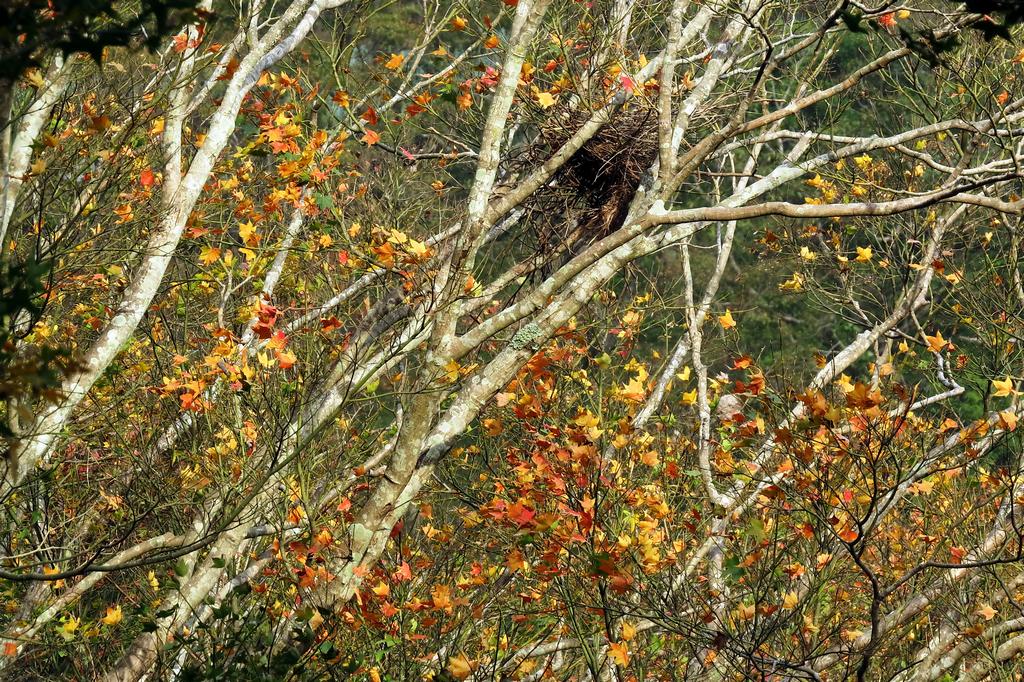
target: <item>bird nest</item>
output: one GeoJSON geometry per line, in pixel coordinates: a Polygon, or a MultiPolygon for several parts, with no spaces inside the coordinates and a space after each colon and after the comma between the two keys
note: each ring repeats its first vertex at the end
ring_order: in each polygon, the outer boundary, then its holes
{"type": "MultiPolygon", "coordinates": [[[[658,153],[657,115],[650,107],[635,105],[628,109],[621,109],[562,166],[546,187],[535,195],[531,206],[534,210],[531,222],[537,256],[542,259],[554,253],[566,258],[621,227],[627,215],[629,206],[644,175],[648,172],[658,153]]],[[[539,138],[529,157],[530,166],[542,163],[567,142],[586,122],[592,114],[585,110],[562,110],[551,115],[541,124],[539,138]]]]}

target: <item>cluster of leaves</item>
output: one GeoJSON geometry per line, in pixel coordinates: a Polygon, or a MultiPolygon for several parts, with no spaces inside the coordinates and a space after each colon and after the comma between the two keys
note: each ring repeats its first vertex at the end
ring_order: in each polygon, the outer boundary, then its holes
{"type": "Polygon", "coordinates": [[[66,54],[87,53],[98,63],[102,60],[104,50],[109,47],[121,47],[139,41],[152,50],[194,15],[198,0],[142,0],[134,12],[124,12],[115,0],[11,0],[0,7],[0,81],[10,83],[18,79],[27,69],[38,66],[38,57],[41,50],[57,49],[66,54]]]}

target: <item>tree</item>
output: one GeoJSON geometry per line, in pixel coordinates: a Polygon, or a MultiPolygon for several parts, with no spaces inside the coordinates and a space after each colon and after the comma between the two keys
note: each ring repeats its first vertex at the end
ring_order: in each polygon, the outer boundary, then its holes
{"type": "Polygon", "coordinates": [[[208,3],[152,56],[130,43],[97,61],[65,54],[58,40],[13,87],[4,156],[0,234],[5,282],[31,281],[5,311],[3,539],[0,573],[13,604],[3,630],[4,666],[101,679],[340,676],[524,678],[984,679],[1014,661],[1024,642],[1016,592],[1021,582],[1018,328],[1024,298],[1018,272],[1021,99],[1012,95],[1022,62],[993,19],[937,2],[867,10],[851,3],[515,0],[430,4],[297,0],[285,3],[208,3]],[[746,330],[756,304],[797,328],[790,347],[773,348],[771,332],[746,330]]]}

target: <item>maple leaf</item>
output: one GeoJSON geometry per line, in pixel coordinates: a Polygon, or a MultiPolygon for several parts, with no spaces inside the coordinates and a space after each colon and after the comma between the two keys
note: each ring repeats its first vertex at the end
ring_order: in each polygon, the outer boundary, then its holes
{"type": "Polygon", "coordinates": [[[723,329],[727,330],[736,327],[736,323],[731,313],[731,309],[727,309],[723,315],[718,316],[718,320],[723,329]]]}
{"type": "Polygon", "coordinates": [[[624,667],[628,665],[630,656],[626,642],[609,643],[609,657],[618,665],[624,667]]]}
{"type": "Polygon", "coordinates": [[[988,621],[997,615],[998,612],[989,604],[985,603],[975,612],[985,620],[988,621]]]}
{"type": "Polygon", "coordinates": [[[103,624],[110,626],[114,626],[121,622],[123,615],[122,610],[120,605],[108,607],[104,616],[100,619],[103,624]]]}
{"type": "Polygon", "coordinates": [[[472,674],[472,664],[465,653],[460,652],[459,654],[449,659],[448,670],[452,677],[458,680],[465,680],[472,674]]]}
{"type": "Polygon", "coordinates": [[[404,61],[404,55],[392,53],[390,58],[384,63],[384,67],[390,70],[396,70],[400,69],[404,61]]]}
{"type": "Polygon", "coordinates": [[[484,419],[482,423],[486,436],[493,437],[501,434],[503,430],[503,425],[501,419],[484,419]]]}
{"type": "Polygon", "coordinates": [[[412,579],[412,574],[410,565],[404,560],[399,568],[399,569],[392,574],[392,577],[399,582],[404,582],[412,579]]]}
{"type": "Polygon", "coordinates": [[[297,360],[296,356],[291,351],[281,351],[276,354],[276,358],[281,369],[286,370],[294,366],[297,360]]]}
{"type": "Polygon", "coordinates": [[[858,262],[867,262],[872,259],[873,253],[871,247],[856,247],[857,254],[858,254],[855,260],[858,262]]]}
{"type": "Polygon", "coordinates": [[[208,266],[216,262],[221,257],[221,250],[216,247],[211,247],[209,246],[202,249],[199,256],[200,262],[208,266]]]}
{"type": "Polygon", "coordinates": [[[73,616],[68,616],[57,629],[57,633],[66,641],[70,641],[74,638],[81,621],[77,618],[73,616]]]}
{"type": "Polygon", "coordinates": [[[555,98],[548,92],[541,92],[537,94],[537,101],[540,106],[545,109],[552,107],[555,103],[555,98]]]}
{"type": "Polygon", "coordinates": [[[433,609],[444,609],[450,613],[454,605],[451,596],[451,588],[445,585],[435,585],[431,592],[432,602],[433,609]]]}
{"type": "Polygon", "coordinates": [[[466,29],[468,25],[468,21],[460,16],[454,16],[451,21],[450,24],[453,30],[458,31],[462,31],[466,29]]]}
{"type": "Polygon", "coordinates": [[[1008,376],[1004,379],[991,379],[992,386],[996,389],[992,394],[995,397],[1005,397],[1017,393],[1014,389],[1014,381],[1008,376]]]}
{"type": "Polygon", "coordinates": [[[799,273],[794,273],[790,279],[782,283],[778,287],[780,291],[789,291],[794,292],[801,291],[804,286],[804,277],[799,273]]]}
{"type": "Polygon", "coordinates": [[[936,331],[935,336],[923,335],[926,341],[930,350],[935,353],[940,353],[947,348],[949,342],[943,338],[940,331],[936,331]]]}
{"type": "Polygon", "coordinates": [[[380,134],[375,131],[371,129],[367,129],[364,135],[361,139],[362,142],[368,146],[371,146],[377,144],[381,138],[380,134]]]}
{"type": "Polygon", "coordinates": [[[258,241],[255,225],[250,220],[239,224],[238,229],[240,238],[248,245],[255,245],[258,241]]]}

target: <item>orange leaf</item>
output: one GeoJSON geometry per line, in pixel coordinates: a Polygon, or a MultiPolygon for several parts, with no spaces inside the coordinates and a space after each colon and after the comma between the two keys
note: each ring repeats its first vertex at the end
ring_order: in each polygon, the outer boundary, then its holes
{"type": "Polygon", "coordinates": [[[723,329],[727,330],[736,327],[736,323],[731,313],[731,309],[727,309],[724,314],[718,317],[718,319],[723,329]]]}
{"type": "Polygon", "coordinates": [[[367,129],[364,135],[361,140],[364,143],[368,146],[372,146],[380,141],[380,135],[375,131],[367,129]]]}
{"type": "Polygon", "coordinates": [[[629,661],[629,654],[627,644],[624,642],[618,642],[609,644],[609,656],[618,666],[627,666],[629,661]]]}

